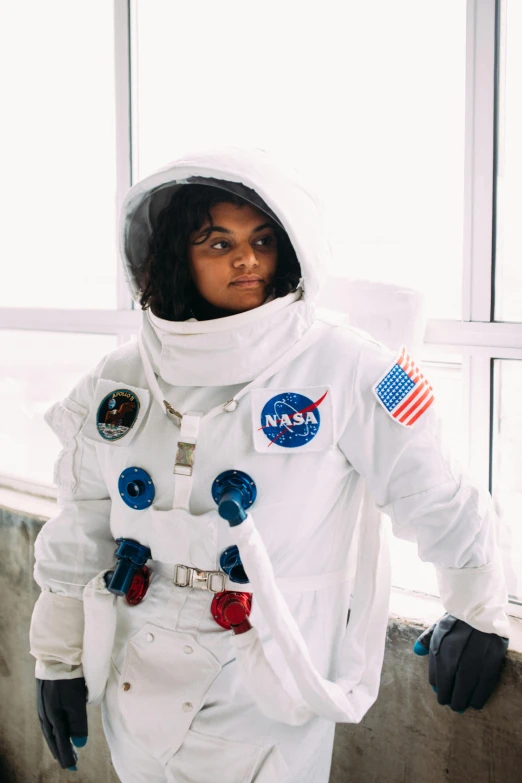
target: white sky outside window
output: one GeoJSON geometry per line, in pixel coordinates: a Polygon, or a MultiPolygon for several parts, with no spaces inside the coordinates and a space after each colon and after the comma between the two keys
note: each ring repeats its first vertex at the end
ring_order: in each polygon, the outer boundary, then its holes
{"type": "Polygon", "coordinates": [[[464,144],[465,0],[404,0],[316,4],[270,0],[260,6],[232,0],[226,4],[137,0],[135,109],[137,125],[134,181],[187,152],[226,143],[258,147],[280,154],[305,173],[323,201],[335,259],[331,275],[396,283],[425,291],[428,318],[461,318],[464,144]]]}
{"type": "Polygon", "coordinates": [[[501,36],[499,94],[498,170],[497,183],[496,274],[495,320],[522,322],[522,234],[521,227],[522,203],[522,1],[503,0],[501,7],[501,36]]]}
{"type": "Polygon", "coordinates": [[[117,347],[117,337],[109,335],[0,330],[0,355],[2,359],[2,369],[0,375],[0,475],[13,477],[42,484],[53,485],[53,465],[62,448],[57,437],[44,420],[43,415],[50,406],[67,395],[83,374],[95,367],[105,354],[117,347]]]}
{"type": "Polygon", "coordinates": [[[520,405],[520,391],[522,387],[522,361],[501,360],[494,363],[496,400],[493,421],[493,473],[492,492],[500,522],[499,542],[502,551],[509,595],[522,603],[522,526],[520,522],[522,503],[522,413],[520,405]]]}
{"type": "Polygon", "coordinates": [[[106,0],[73,3],[68,0],[47,0],[43,2],[2,3],[0,9],[0,68],[2,72],[2,142],[0,146],[3,204],[1,307],[116,308],[116,201],[114,47],[113,3],[106,0]]]}

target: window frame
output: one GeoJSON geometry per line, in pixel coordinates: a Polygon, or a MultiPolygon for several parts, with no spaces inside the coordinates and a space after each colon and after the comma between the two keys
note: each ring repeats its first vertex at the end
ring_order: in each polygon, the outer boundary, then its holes
{"type": "MultiPolygon", "coordinates": [[[[495,245],[499,62],[500,52],[500,16],[505,10],[506,0],[467,0],[466,13],[465,139],[464,149],[462,321],[428,319],[422,359],[436,361],[439,354],[457,353],[462,357],[464,387],[468,413],[467,427],[470,458],[470,474],[491,490],[493,403],[492,369],[494,359],[522,359],[522,323],[494,322],[495,245]]],[[[133,172],[137,170],[137,69],[135,25],[137,14],[137,0],[113,0],[115,28],[116,122],[117,216],[126,193],[133,183],[133,172]]],[[[120,262],[117,266],[117,308],[113,310],[70,310],[47,308],[0,308],[0,329],[15,329],[96,334],[115,334],[121,345],[140,329],[142,315],[130,296],[120,262]]],[[[55,498],[56,489],[0,474],[0,486],[55,498]]],[[[522,618],[522,607],[510,603],[513,614],[522,618]]]]}

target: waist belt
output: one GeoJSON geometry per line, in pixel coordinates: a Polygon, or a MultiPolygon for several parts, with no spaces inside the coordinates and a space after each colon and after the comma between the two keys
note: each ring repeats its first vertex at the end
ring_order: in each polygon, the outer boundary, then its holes
{"type": "MultiPolygon", "coordinates": [[[[200,569],[182,564],[169,564],[154,560],[148,562],[151,571],[172,580],[176,586],[205,590],[215,593],[224,591],[247,592],[255,594],[256,590],[250,582],[242,583],[232,581],[224,572],[218,570],[214,571],[200,569]]],[[[349,581],[350,577],[345,569],[321,574],[304,577],[282,577],[273,579],[281,592],[313,592],[349,581]]]]}
{"type": "MultiPolygon", "coordinates": [[[[184,565],[178,564],[174,566],[174,574],[173,581],[176,586],[183,587],[189,587],[203,590],[207,590],[215,593],[224,591],[231,588],[226,587],[228,580],[226,574],[220,571],[206,571],[184,565]]],[[[239,589],[240,585],[235,588],[239,589]]]]}

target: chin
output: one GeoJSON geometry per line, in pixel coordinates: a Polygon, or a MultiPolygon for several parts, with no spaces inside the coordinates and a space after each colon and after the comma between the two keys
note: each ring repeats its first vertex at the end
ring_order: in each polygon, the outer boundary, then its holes
{"type": "Polygon", "coordinates": [[[229,310],[230,314],[237,314],[250,311],[250,310],[255,309],[263,304],[263,302],[258,302],[260,303],[256,303],[249,305],[247,305],[240,307],[237,306],[229,310]]]}
{"type": "Polygon", "coordinates": [[[226,305],[222,305],[232,310],[237,312],[246,311],[257,307],[263,304],[267,298],[265,294],[260,295],[257,291],[255,296],[250,296],[234,297],[233,301],[229,301],[226,305]]]}

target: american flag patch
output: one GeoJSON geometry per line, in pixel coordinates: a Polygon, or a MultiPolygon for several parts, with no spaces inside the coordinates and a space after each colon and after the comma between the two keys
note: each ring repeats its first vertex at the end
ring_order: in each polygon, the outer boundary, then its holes
{"type": "Polygon", "coordinates": [[[374,393],[391,417],[404,426],[412,426],[426,410],[430,407],[434,400],[433,389],[404,348],[402,348],[399,358],[373,388],[374,393]]]}

